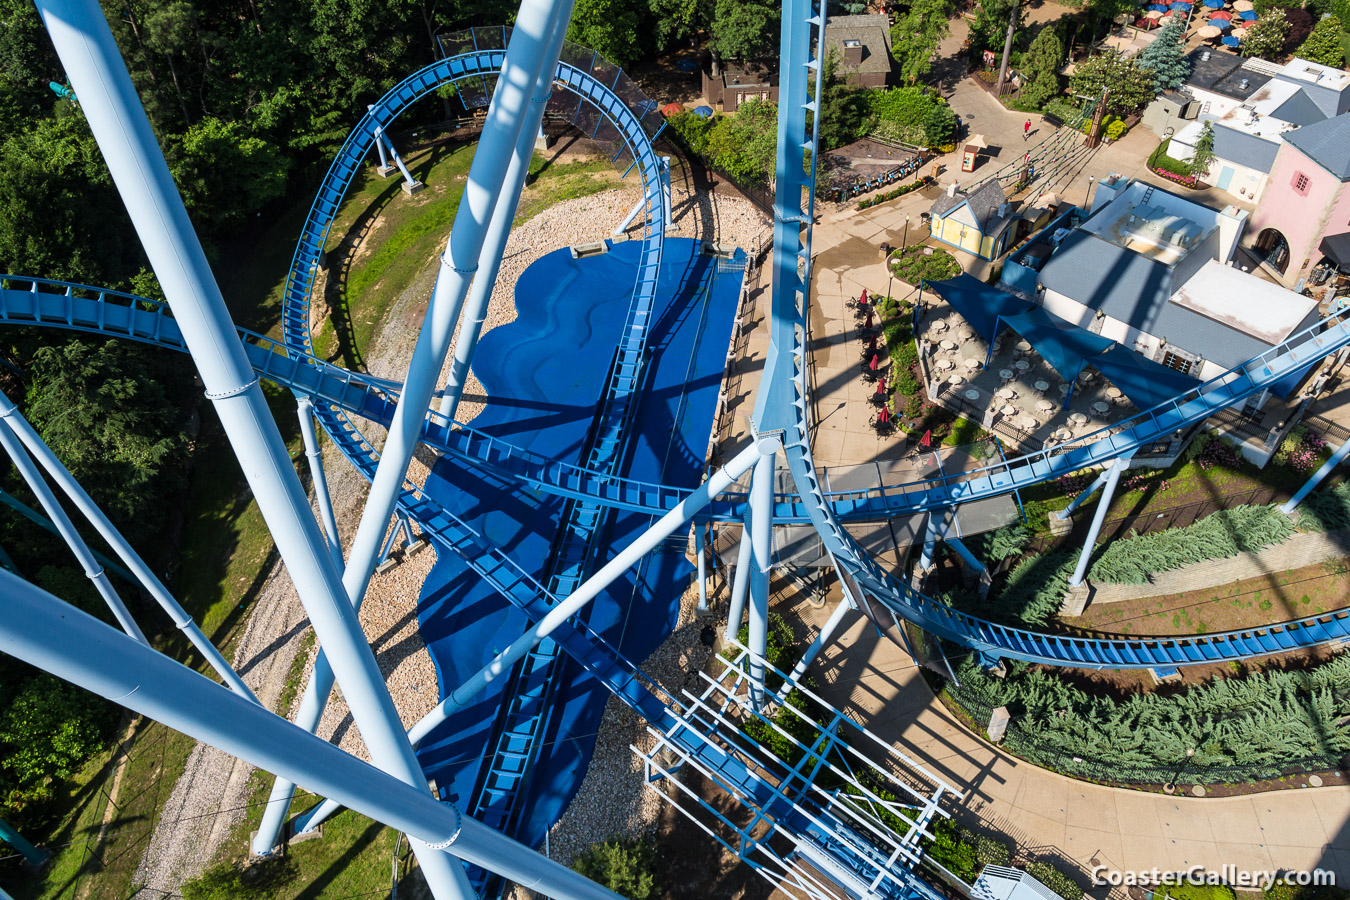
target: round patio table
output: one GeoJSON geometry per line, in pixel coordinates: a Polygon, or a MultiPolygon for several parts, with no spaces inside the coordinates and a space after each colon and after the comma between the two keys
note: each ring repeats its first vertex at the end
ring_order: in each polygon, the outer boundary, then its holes
{"type": "Polygon", "coordinates": [[[1038,380],[1034,382],[1033,387],[1039,392],[1043,393],[1051,387],[1048,382],[1044,380],[1038,380]]]}
{"type": "Polygon", "coordinates": [[[973,389],[969,389],[964,392],[964,397],[969,401],[977,401],[980,397],[980,391],[973,389]]]}
{"type": "Polygon", "coordinates": [[[1014,368],[1019,372],[1025,373],[1030,367],[1030,363],[1026,360],[1020,359],[1014,362],[1014,368]]]}
{"type": "Polygon", "coordinates": [[[1104,414],[1109,412],[1110,407],[1108,403],[1101,401],[1097,401],[1092,404],[1092,409],[1099,414],[1104,414]]]}

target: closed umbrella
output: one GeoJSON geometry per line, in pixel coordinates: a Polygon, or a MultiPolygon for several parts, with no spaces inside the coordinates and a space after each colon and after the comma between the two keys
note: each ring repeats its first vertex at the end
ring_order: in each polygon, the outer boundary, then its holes
{"type": "Polygon", "coordinates": [[[864,326],[865,328],[870,329],[874,327],[872,308],[870,306],[867,310],[864,326]]]}
{"type": "Polygon", "coordinates": [[[1221,35],[1221,30],[1211,25],[1206,25],[1198,29],[1196,34],[1203,39],[1212,39],[1221,35]]]}
{"type": "Polygon", "coordinates": [[[874,372],[878,370],[880,364],[879,361],[879,354],[874,354],[871,359],[868,368],[874,372]]]}
{"type": "Polygon", "coordinates": [[[861,292],[859,299],[860,304],[866,306],[869,301],[868,294],[865,288],[861,292]]]}
{"type": "Polygon", "coordinates": [[[878,414],[878,422],[882,424],[886,424],[890,422],[891,414],[888,405],[883,405],[878,414]]]}

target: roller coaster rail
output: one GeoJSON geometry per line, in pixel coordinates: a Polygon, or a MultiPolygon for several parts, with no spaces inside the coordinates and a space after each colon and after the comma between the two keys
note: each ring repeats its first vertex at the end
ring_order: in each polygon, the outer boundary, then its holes
{"type": "MultiPolygon", "coordinates": [[[[622,73],[592,54],[588,65],[558,61],[554,85],[579,97],[572,121],[594,123],[593,137],[608,128],[641,176],[646,214],[632,300],[585,465],[561,465],[427,410],[420,418],[420,440],[472,465],[571,499],[568,532],[579,542],[546,586],[402,475],[395,507],[535,623],[492,664],[513,666],[549,640],[648,721],[657,748],[642,755],[652,776],[676,785],[671,758],[701,772],[736,798],[752,817],[745,828],[718,814],[738,839],[723,844],[777,883],[811,898],[837,897],[839,891],[928,900],[937,896],[913,871],[920,837],[953,788],[902,755],[884,775],[922,808],[916,815],[891,805],[886,812],[911,823],[901,836],[852,795],[822,790],[816,778],[825,771],[886,806],[842,759],[858,755],[840,735],[849,723],[835,710],[810,742],[794,741],[803,759],[787,769],[740,729],[751,718],[775,728],[764,681],[775,674],[764,657],[772,522],[811,521],[851,591],[889,637],[902,640],[905,621],[985,654],[1084,668],[1157,668],[1261,656],[1350,638],[1350,614],[1336,613],[1222,634],[1125,640],[1042,634],[981,620],[924,595],[880,568],[843,525],[919,511],[938,516],[960,503],[1006,494],[1085,468],[1114,464],[1152,442],[1207,419],[1350,344],[1350,314],[1339,312],[1207,383],[1080,440],[967,472],[863,490],[832,491],[811,457],[807,341],[818,116],[825,13],[821,0],[788,0],[784,5],[769,351],[753,417],[756,443],[736,456],[736,465],[755,468],[749,493],[711,489],[737,480],[726,470],[695,491],[621,478],[616,466],[641,378],[666,221],[664,168],[651,146],[662,126],[652,103],[633,107],[615,92],[622,73]],[[750,644],[699,696],[667,692],[571,613],[641,555],[632,548],[692,521],[745,521],[734,596],[749,594],[750,644]],[[615,507],[660,517],[652,529],[587,578],[597,517],[615,507]],[[773,457],[781,443],[797,491],[776,493],[773,457]],[[785,854],[751,831],[762,821],[793,846],[785,854]]],[[[78,45],[116,47],[92,0],[39,0],[39,8],[89,113],[90,122],[174,306],[118,292],[21,276],[0,276],[0,321],[114,335],[194,354],[210,397],[224,411],[259,402],[256,380],[219,389],[236,361],[297,394],[357,471],[373,481],[381,458],[352,417],[383,424],[393,421],[403,386],[340,369],[313,357],[308,311],[322,254],[341,202],[377,139],[409,104],[446,83],[493,79],[512,62],[513,34],[500,29],[502,43],[442,59],[402,81],[363,116],[330,167],[302,229],[285,291],[282,343],[233,328],[215,292],[170,276],[173,262],[209,274],[176,194],[155,193],[169,178],[124,70],[78,45]],[[126,177],[127,148],[137,148],[151,186],[133,185],[126,177]],[[130,124],[124,147],[115,127],[130,124]]],[[[404,782],[402,786],[252,704],[101,625],[2,572],[14,600],[0,624],[0,648],[296,780],[410,833],[438,900],[469,896],[456,863],[438,877],[443,851],[560,898],[613,897],[446,804],[410,801],[402,808],[362,784],[378,784],[391,798],[421,775],[402,732],[346,598],[334,591],[336,566],[284,456],[270,422],[227,420],[237,453],[276,464],[262,474],[245,465],[275,533],[325,648],[339,657],[332,668],[375,704],[353,712],[377,762],[404,782]],[[287,520],[265,486],[291,503],[287,520]],[[78,648],[57,639],[65,631],[81,636],[78,648]]],[[[552,0],[526,0],[517,27],[535,38],[552,0]]]]}

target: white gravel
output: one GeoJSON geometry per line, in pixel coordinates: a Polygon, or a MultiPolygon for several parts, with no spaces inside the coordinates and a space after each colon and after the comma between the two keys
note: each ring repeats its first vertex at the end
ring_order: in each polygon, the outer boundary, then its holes
{"type": "MultiPolygon", "coordinates": [[[[171,891],[206,867],[243,813],[251,767],[199,744],[165,807],[161,822],[190,821],[158,828],[138,870],[137,881],[156,891],[171,891]]],[[[641,767],[628,745],[645,739],[641,721],[624,707],[611,700],[605,712],[594,759],[576,799],[549,837],[553,856],[568,861],[580,850],[615,833],[639,833],[652,828],[660,801],[645,785],[641,767]]],[[[434,669],[416,626],[416,605],[423,581],[435,561],[435,551],[423,551],[371,582],[360,617],[405,725],[410,725],[436,704],[438,692],[434,669]]],[[[511,232],[485,324],[485,331],[515,319],[512,286],[526,267],[553,249],[604,238],[639,197],[636,187],[623,187],[555,205],[511,232]]],[[[268,577],[234,659],[265,703],[274,707],[297,649],[306,616],[280,563],[268,577]]],[[[737,196],[690,196],[677,185],[674,198],[677,236],[748,246],[765,231],[766,219],[750,204],[737,196]]],[[[409,290],[394,305],[366,357],[373,375],[402,379],[438,266],[432,259],[409,290]]],[[[698,642],[699,621],[692,618],[695,590],[690,586],[676,632],[642,667],[669,688],[676,688],[705,663],[709,651],[698,642]]],[[[368,486],[325,440],[325,464],[344,545],[350,546],[368,486]]],[[[363,759],[366,752],[339,692],[335,691],[318,732],[363,759]]],[[[471,375],[458,418],[468,421],[482,410],[483,388],[471,375]]],[[[426,478],[428,458],[420,453],[408,476],[419,484],[426,478]]],[[[378,447],[383,439],[383,429],[361,422],[367,437],[378,447]]]]}

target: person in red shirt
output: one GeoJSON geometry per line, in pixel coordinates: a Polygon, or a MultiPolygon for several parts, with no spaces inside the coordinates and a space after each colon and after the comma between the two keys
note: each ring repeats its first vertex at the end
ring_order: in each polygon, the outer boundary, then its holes
{"type": "Polygon", "coordinates": [[[1031,119],[1027,119],[1024,125],[1024,142],[1029,138],[1029,135],[1032,125],[1031,119]]]}

